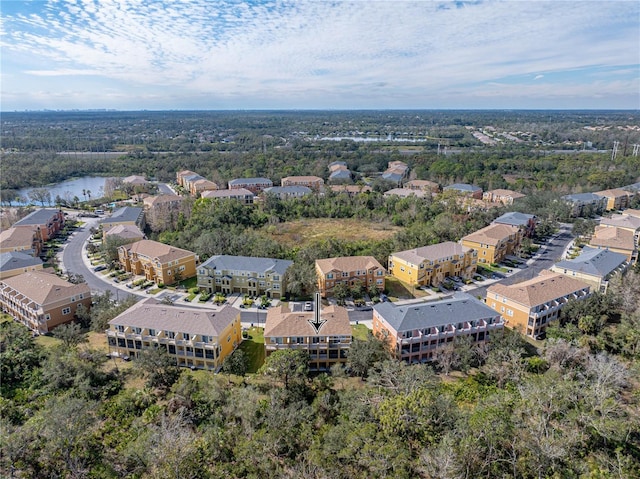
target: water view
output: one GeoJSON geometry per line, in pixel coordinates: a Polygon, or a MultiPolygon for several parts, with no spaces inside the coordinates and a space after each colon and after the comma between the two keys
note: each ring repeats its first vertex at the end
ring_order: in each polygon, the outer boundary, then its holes
{"type": "Polygon", "coordinates": [[[25,188],[18,191],[20,201],[15,204],[40,203],[33,200],[31,196],[33,190],[44,188],[50,192],[50,201],[49,205],[53,205],[57,196],[58,196],[69,203],[73,202],[73,198],[76,197],[81,201],[87,200],[91,198],[98,198],[103,196],[106,177],[81,177],[59,183],[32,188],[25,188]]]}

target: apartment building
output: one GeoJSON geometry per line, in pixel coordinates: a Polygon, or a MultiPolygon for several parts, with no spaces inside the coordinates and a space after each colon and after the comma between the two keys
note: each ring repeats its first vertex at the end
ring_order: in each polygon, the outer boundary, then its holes
{"type": "Polygon", "coordinates": [[[573,194],[562,196],[562,199],[570,205],[571,209],[571,215],[575,217],[593,214],[597,214],[602,212],[606,209],[607,201],[605,197],[592,193],[581,193],[579,194],[573,194]]]}
{"type": "Polygon", "coordinates": [[[539,276],[526,281],[510,285],[495,284],[488,287],[485,303],[501,315],[506,326],[534,338],[543,333],[550,324],[557,320],[563,307],[571,301],[585,299],[590,295],[591,288],[589,284],[560,273],[544,270],[539,276]]]}
{"type": "Polygon", "coordinates": [[[336,284],[343,283],[350,287],[354,286],[359,283],[367,290],[373,286],[379,291],[383,291],[385,287],[385,280],[386,270],[373,256],[353,256],[351,257],[339,257],[316,260],[315,266],[318,283],[318,290],[322,297],[327,297],[332,296],[336,284]]]}
{"type": "Polygon", "coordinates": [[[23,228],[28,230],[39,229],[42,241],[45,242],[55,237],[59,231],[63,229],[65,222],[64,214],[61,210],[55,209],[47,209],[43,208],[32,212],[12,225],[13,228],[23,228]]]}
{"type": "Polygon", "coordinates": [[[201,177],[192,181],[189,181],[189,191],[191,195],[196,197],[206,191],[214,191],[218,189],[218,185],[214,182],[201,177]]]}
{"type": "Polygon", "coordinates": [[[257,195],[265,189],[268,188],[273,187],[273,183],[270,179],[264,178],[238,178],[228,182],[228,188],[231,190],[238,189],[242,188],[248,190],[257,195]]]}
{"type": "Polygon", "coordinates": [[[281,187],[292,186],[302,186],[307,187],[317,192],[323,189],[324,181],[322,178],[316,176],[290,176],[281,179],[281,187]]]}
{"type": "Polygon", "coordinates": [[[483,196],[483,191],[480,187],[473,185],[461,183],[457,183],[443,187],[443,191],[451,191],[461,195],[470,197],[476,199],[481,200],[483,196]]]}
{"type": "Polygon", "coordinates": [[[518,212],[508,212],[495,219],[492,223],[497,224],[502,224],[520,227],[523,236],[531,237],[534,234],[537,220],[537,216],[518,212]]]}
{"type": "Polygon", "coordinates": [[[518,200],[527,196],[521,193],[506,189],[495,189],[483,193],[482,198],[485,201],[491,203],[500,203],[504,205],[512,205],[518,200]]]}
{"type": "Polygon", "coordinates": [[[411,180],[405,183],[404,183],[403,187],[412,190],[419,190],[427,192],[431,194],[437,193],[441,190],[439,184],[431,181],[425,180],[411,180]]]}
{"type": "Polygon", "coordinates": [[[306,186],[294,185],[289,186],[273,187],[266,188],[263,190],[264,194],[269,195],[273,195],[278,197],[282,199],[295,198],[301,198],[305,196],[309,195],[313,193],[312,189],[306,186]]]}
{"type": "Polygon", "coordinates": [[[186,179],[189,178],[201,177],[201,176],[194,172],[190,170],[181,170],[176,173],[176,181],[179,186],[186,188],[188,188],[187,181],[186,179]]]}
{"type": "Polygon", "coordinates": [[[454,242],[444,242],[437,244],[416,248],[390,254],[388,262],[389,273],[403,282],[415,286],[439,286],[448,276],[458,276],[464,278],[471,278],[477,271],[477,250],[462,245],[454,242]]]}
{"type": "Polygon", "coordinates": [[[342,161],[336,161],[329,164],[328,167],[330,173],[328,178],[330,182],[350,182],[352,179],[352,172],[348,168],[346,163],[342,161]]]}
{"type": "Polygon", "coordinates": [[[595,231],[590,240],[588,245],[595,248],[613,251],[625,255],[629,263],[634,264],[638,261],[638,247],[637,238],[633,231],[624,228],[601,226],[600,225],[595,227],[595,231]]]}
{"type": "Polygon", "coordinates": [[[35,257],[27,253],[17,251],[0,253],[0,279],[3,279],[18,275],[27,272],[41,270],[43,269],[43,262],[39,257],[35,257]]]}
{"type": "Polygon", "coordinates": [[[552,266],[550,270],[585,282],[591,286],[591,290],[606,293],[609,281],[615,275],[624,273],[629,265],[626,255],[612,251],[585,246],[578,257],[571,259],[561,261],[552,266]]]}
{"type": "Polygon", "coordinates": [[[399,186],[408,174],[409,172],[409,168],[407,164],[401,161],[396,160],[388,162],[388,166],[386,170],[382,173],[381,177],[385,180],[396,183],[399,186]]]}
{"type": "Polygon", "coordinates": [[[264,331],[265,353],[267,357],[275,351],[286,349],[306,350],[309,355],[309,369],[313,371],[327,371],[336,363],[345,364],[352,340],[352,332],[347,309],[337,306],[322,306],[318,298],[315,303],[316,310],[311,312],[293,312],[286,306],[282,305],[268,309],[264,331]]]}
{"type": "Polygon", "coordinates": [[[240,202],[245,205],[250,205],[254,203],[255,194],[250,191],[244,188],[237,188],[239,189],[226,190],[204,191],[201,195],[202,198],[207,198],[225,200],[235,200],[240,202]]]}
{"type": "Polygon", "coordinates": [[[16,228],[12,227],[0,232],[0,253],[15,252],[23,252],[31,255],[37,257],[41,254],[43,245],[42,234],[41,229],[37,227],[27,228],[26,227],[16,228]]]}
{"type": "Polygon", "coordinates": [[[186,279],[196,276],[196,264],[198,259],[195,253],[169,245],[150,240],[142,240],[118,247],[119,261],[125,271],[130,272],[135,275],[144,275],[147,280],[168,285],[186,279]]]}
{"type": "Polygon", "coordinates": [[[380,303],[374,306],[372,326],[374,336],[384,338],[395,358],[411,363],[425,363],[437,359],[439,353],[454,342],[456,338],[467,337],[475,344],[489,341],[491,335],[503,328],[504,324],[499,314],[477,299],[465,293],[458,293],[452,297],[441,300],[400,305],[387,302],[380,303]]]}
{"type": "Polygon", "coordinates": [[[405,198],[413,196],[419,198],[431,198],[431,194],[427,191],[417,189],[399,188],[392,188],[392,189],[385,191],[383,195],[384,197],[397,196],[403,198],[405,198]]]}
{"type": "Polygon", "coordinates": [[[74,284],[68,282],[51,273],[40,271],[30,271],[0,281],[0,304],[5,312],[34,332],[41,334],[49,332],[56,327],[73,321],[78,305],[82,304],[85,308],[90,309],[92,300],[90,288],[86,283],[74,284]]]}
{"type": "Polygon", "coordinates": [[[461,239],[460,243],[464,246],[474,249],[478,252],[478,263],[501,263],[508,255],[512,255],[518,247],[522,238],[522,232],[518,226],[503,224],[490,224],[490,225],[466,236],[461,239]]]}
{"type": "Polygon", "coordinates": [[[134,225],[141,229],[144,229],[145,225],[144,209],[139,207],[133,207],[127,206],[116,209],[109,218],[104,219],[99,223],[103,225],[103,230],[107,230],[114,226],[121,225],[134,225]]]}
{"type": "Polygon", "coordinates": [[[356,196],[361,193],[367,193],[372,191],[371,187],[364,185],[331,185],[330,188],[334,193],[344,193],[351,197],[356,196]]]}
{"type": "Polygon", "coordinates": [[[240,312],[231,306],[227,305],[218,310],[167,305],[150,298],[134,305],[110,321],[106,333],[110,354],[116,357],[136,358],[143,349],[154,347],[164,348],[170,356],[174,357],[178,366],[218,371],[221,367],[224,359],[232,353],[242,340],[241,331],[240,312]]]}
{"type": "Polygon", "coordinates": [[[107,230],[103,230],[103,240],[105,241],[110,238],[117,238],[124,241],[129,243],[137,241],[144,239],[144,234],[137,225],[121,224],[119,225],[113,226],[107,230]]]}
{"type": "Polygon", "coordinates": [[[213,292],[220,292],[224,294],[238,293],[251,295],[255,297],[265,295],[270,298],[278,299],[284,296],[286,289],[287,272],[293,261],[269,258],[220,255],[215,255],[204,262],[198,267],[197,276],[197,285],[202,291],[213,292]]]}
{"type": "Polygon", "coordinates": [[[177,210],[180,206],[184,200],[184,197],[178,195],[170,194],[163,194],[161,195],[144,197],[143,202],[143,208],[149,211],[160,210],[177,210]]]}
{"type": "Polygon", "coordinates": [[[593,193],[606,199],[606,203],[605,210],[619,210],[624,209],[629,207],[633,198],[633,193],[626,191],[622,189],[617,188],[615,189],[611,189],[599,191],[593,193]]]}

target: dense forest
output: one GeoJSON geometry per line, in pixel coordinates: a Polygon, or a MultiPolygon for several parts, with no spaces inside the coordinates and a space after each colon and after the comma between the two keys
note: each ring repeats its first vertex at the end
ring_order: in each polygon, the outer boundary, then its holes
{"type": "Polygon", "coordinates": [[[599,295],[564,315],[562,328],[551,334],[538,354],[514,332],[495,337],[489,348],[474,348],[464,342],[456,343],[435,365],[407,365],[389,359],[380,341],[373,337],[355,340],[346,369],[334,369],[331,374],[309,375],[305,356],[298,350],[281,351],[269,357],[261,372],[244,376],[179,370],[155,349],[133,363],[114,362],[85,343],[86,337],[71,327],[61,330],[45,346],[35,341],[28,330],[10,321],[0,324],[1,403],[1,469],[4,477],[133,478],[386,478],[628,478],[640,476],[640,430],[638,368],[640,357],[640,272],[632,271],[603,297],[599,295]]]}

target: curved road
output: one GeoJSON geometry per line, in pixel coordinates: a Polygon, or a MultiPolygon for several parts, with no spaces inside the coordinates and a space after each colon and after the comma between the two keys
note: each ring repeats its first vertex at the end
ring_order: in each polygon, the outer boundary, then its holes
{"type": "Polygon", "coordinates": [[[89,269],[83,258],[85,253],[84,246],[90,235],[90,228],[98,224],[98,218],[78,218],[86,223],[82,227],[78,228],[68,239],[63,249],[62,258],[62,263],[64,271],[68,273],[81,274],[93,293],[101,293],[107,290],[111,291],[113,297],[117,300],[121,300],[130,296],[139,297],[143,297],[122,290],[116,287],[110,282],[102,279],[89,269]]]}

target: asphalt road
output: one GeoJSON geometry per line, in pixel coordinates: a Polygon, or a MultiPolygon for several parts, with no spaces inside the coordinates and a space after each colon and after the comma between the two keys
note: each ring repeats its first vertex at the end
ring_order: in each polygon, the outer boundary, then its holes
{"type": "Polygon", "coordinates": [[[108,281],[102,279],[87,267],[83,259],[84,252],[83,247],[90,235],[90,228],[98,224],[98,219],[94,218],[79,218],[86,223],[69,237],[64,247],[62,259],[63,268],[65,272],[69,272],[82,275],[93,293],[100,293],[109,290],[117,300],[122,300],[129,296],[133,294],[124,291],[114,286],[108,281]]]}

